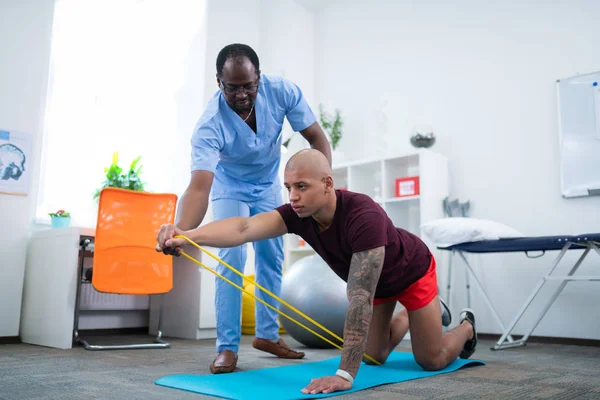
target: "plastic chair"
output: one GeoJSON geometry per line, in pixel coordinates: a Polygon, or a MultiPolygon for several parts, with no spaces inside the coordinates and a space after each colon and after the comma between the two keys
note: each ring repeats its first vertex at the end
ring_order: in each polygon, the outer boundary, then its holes
{"type": "Polygon", "coordinates": [[[83,238],[80,243],[81,251],[75,311],[74,340],[90,350],[169,348],[170,344],[162,340],[161,323],[163,310],[164,294],[170,291],[173,285],[172,258],[156,251],[156,237],[161,225],[167,223],[173,223],[178,199],[175,194],[141,192],[115,188],[104,188],[100,194],[97,223],[94,244],[91,283],[98,292],[127,295],[152,295],[161,294],[158,333],[154,343],[122,345],[92,345],[79,337],[78,329],[81,287],[84,259],[84,254],[91,242],[91,238],[83,238]]]}

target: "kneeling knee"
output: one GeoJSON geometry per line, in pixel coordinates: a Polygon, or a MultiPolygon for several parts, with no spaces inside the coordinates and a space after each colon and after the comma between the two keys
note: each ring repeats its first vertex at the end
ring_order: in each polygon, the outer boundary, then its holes
{"type": "Polygon", "coordinates": [[[438,371],[446,367],[446,363],[439,357],[421,357],[415,360],[425,371],[438,371]]]}

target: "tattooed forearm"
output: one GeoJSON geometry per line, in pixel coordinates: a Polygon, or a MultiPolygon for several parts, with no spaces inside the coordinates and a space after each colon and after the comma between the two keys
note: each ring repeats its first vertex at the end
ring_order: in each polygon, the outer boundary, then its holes
{"type": "Polygon", "coordinates": [[[340,368],[355,376],[362,360],[373,309],[373,298],[383,265],[385,250],[383,246],[373,249],[353,254],[351,262],[347,285],[347,292],[349,300],[349,304],[346,316],[344,335],[344,348],[341,361],[340,368]]]}

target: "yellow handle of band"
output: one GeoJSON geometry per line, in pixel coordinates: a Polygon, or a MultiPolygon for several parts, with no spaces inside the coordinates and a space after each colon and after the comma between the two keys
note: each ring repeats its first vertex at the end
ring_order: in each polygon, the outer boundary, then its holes
{"type": "MultiPolygon", "coordinates": [[[[174,238],[180,238],[185,240],[192,245],[210,256],[218,262],[222,264],[241,277],[245,280],[251,283],[270,296],[295,312],[343,343],[343,339],[336,334],[320,324],[285,301],[250,279],[234,268],[184,235],[178,235],[174,238]]],[[[342,351],[343,348],[320,334],[276,308],[255,296],[254,294],[249,292],[204,264],[200,262],[183,251],[180,251],[182,255],[194,262],[235,287],[271,309],[307,330],[342,351]]],[[[364,357],[375,364],[380,365],[380,363],[365,353],[364,357]]]]}

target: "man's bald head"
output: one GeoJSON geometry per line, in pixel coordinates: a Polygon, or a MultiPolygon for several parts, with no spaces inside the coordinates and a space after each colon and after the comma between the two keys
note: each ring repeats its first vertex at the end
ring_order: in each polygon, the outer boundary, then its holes
{"type": "Polygon", "coordinates": [[[323,215],[335,210],[336,198],[331,168],[327,159],[321,152],[313,149],[307,149],[294,154],[286,164],[284,176],[284,184],[288,191],[290,203],[293,209],[300,218],[311,216],[322,219],[323,215]]]}
{"type": "Polygon", "coordinates": [[[329,162],[324,154],[317,150],[313,149],[306,149],[298,152],[289,159],[286,165],[285,172],[305,172],[310,177],[314,179],[320,179],[332,173],[329,162]]]}

